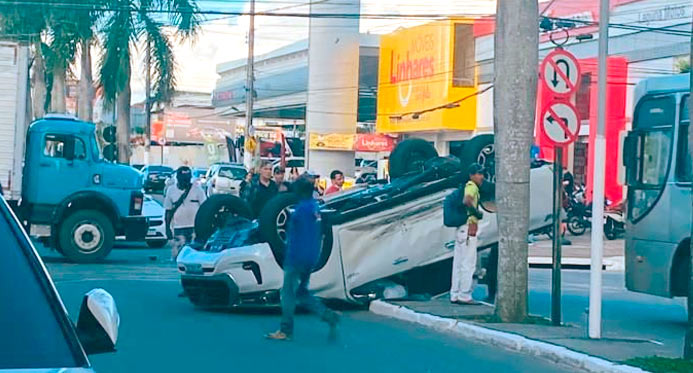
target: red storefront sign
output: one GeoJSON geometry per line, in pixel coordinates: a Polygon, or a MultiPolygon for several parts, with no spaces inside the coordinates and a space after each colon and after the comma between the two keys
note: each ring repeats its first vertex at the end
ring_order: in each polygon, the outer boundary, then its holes
{"type": "Polygon", "coordinates": [[[394,149],[395,143],[394,139],[390,136],[378,134],[358,134],[355,139],[354,146],[354,151],[363,152],[390,152],[394,149]]]}

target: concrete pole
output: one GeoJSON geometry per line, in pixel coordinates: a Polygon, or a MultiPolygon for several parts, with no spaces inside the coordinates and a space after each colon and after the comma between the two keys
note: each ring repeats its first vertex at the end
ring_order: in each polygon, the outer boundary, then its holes
{"type": "MultiPolygon", "coordinates": [[[[245,143],[248,144],[249,139],[254,136],[253,119],[254,89],[254,28],[255,6],[255,0],[250,0],[250,14],[248,38],[247,76],[246,85],[246,124],[244,134],[245,143]]],[[[248,170],[257,168],[259,166],[255,155],[259,153],[259,142],[253,152],[248,151],[247,147],[244,146],[244,165],[248,170]]]]}
{"type": "Polygon", "coordinates": [[[589,304],[589,323],[588,334],[591,339],[601,339],[602,289],[603,230],[604,220],[605,157],[606,147],[605,135],[608,73],[607,68],[608,44],[609,0],[601,0],[600,10],[599,33],[598,80],[598,120],[594,153],[593,190],[593,212],[591,234],[591,258],[589,304]]]}
{"type": "MultiPolygon", "coordinates": [[[[306,132],[308,137],[311,133],[326,134],[330,133],[355,134],[357,121],[359,70],[359,18],[331,18],[311,17],[309,32],[309,66],[308,97],[306,117],[306,132]]],[[[339,169],[347,175],[354,175],[354,151],[332,151],[312,150],[306,145],[307,167],[316,171],[323,177],[327,176],[333,169],[339,169]]],[[[335,14],[360,14],[360,0],[327,0],[327,1],[311,3],[311,15],[330,13],[335,14]]]]}
{"type": "Polygon", "coordinates": [[[144,165],[150,165],[151,125],[151,43],[148,39],[146,45],[145,68],[145,117],[145,138],[144,165]]]}

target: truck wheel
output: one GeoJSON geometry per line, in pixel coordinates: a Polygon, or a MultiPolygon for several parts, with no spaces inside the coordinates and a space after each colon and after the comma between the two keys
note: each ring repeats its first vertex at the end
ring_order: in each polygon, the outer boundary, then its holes
{"type": "Polygon", "coordinates": [[[239,216],[248,219],[253,219],[251,210],[247,203],[238,197],[226,194],[218,194],[210,197],[201,205],[195,217],[195,233],[197,241],[204,242],[218,229],[224,225],[228,217],[233,216],[239,216]]]}
{"type": "Polygon", "coordinates": [[[397,145],[390,155],[389,162],[389,174],[392,179],[395,179],[411,173],[423,172],[425,163],[431,159],[438,156],[436,149],[428,142],[422,139],[412,138],[403,141],[397,145]]]}
{"type": "MultiPolygon", "coordinates": [[[[277,195],[268,201],[260,213],[258,219],[260,235],[269,244],[271,249],[278,264],[282,267],[286,249],[288,234],[288,225],[291,209],[298,203],[299,199],[295,193],[285,192],[277,195]]],[[[323,235],[321,256],[315,269],[317,271],[325,265],[331,253],[333,240],[331,227],[324,217],[322,220],[323,224],[322,229],[323,235]]]]}
{"type": "Polygon", "coordinates": [[[106,257],[113,248],[115,234],[113,225],[106,215],[96,210],[81,210],[70,215],[61,223],[59,230],[59,242],[61,253],[71,261],[79,263],[89,263],[99,261],[106,257]]]}
{"type": "Polygon", "coordinates": [[[483,134],[474,137],[467,141],[463,149],[462,148],[461,161],[462,166],[466,173],[466,171],[469,166],[474,163],[478,163],[483,166],[486,170],[485,176],[487,181],[495,183],[495,158],[494,135],[490,134],[483,134]]]}

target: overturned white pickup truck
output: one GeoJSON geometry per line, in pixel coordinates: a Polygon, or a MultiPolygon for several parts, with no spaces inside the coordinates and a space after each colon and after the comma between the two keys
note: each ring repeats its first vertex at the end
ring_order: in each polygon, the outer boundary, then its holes
{"type": "MultiPolygon", "coordinates": [[[[412,293],[439,293],[449,290],[454,229],[443,227],[443,199],[467,179],[464,171],[471,162],[483,163],[493,172],[493,136],[484,134],[469,140],[461,161],[453,157],[439,157],[431,145],[420,139],[406,140],[399,144],[390,157],[391,182],[359,186],[322,201],[323,242],[321,259],[311,278],[311,289],[320,297],[358,303],[364,303],[383,295],[383,287],[393,283],[402,285],[412,293]]],[[[184,247],[177,260],[183,287],[192,302],[201,307],[231,307],[249,304],[277,304],[283,280],[282,265],[288,218],[297,197],[291,193],[282,193],[269,201],[257,219],[253,221],[248,206],[240,199],[226,195],[213,196],[202,205],[196,219],[197,242],[184,247]]],[[[552,174],[550,166],[542,166],[531,169],[530,231],[540,231],[550,226],[552,174]]],[[[496,247],[498,237],[493,197],[494,183],[482,186],[482,206],[486,212],[480,224],[479,249],[484,250],[496,247]]],[[[495,286],[495,260],[487,260],[487,277],[489,287],[495,286]]]]}

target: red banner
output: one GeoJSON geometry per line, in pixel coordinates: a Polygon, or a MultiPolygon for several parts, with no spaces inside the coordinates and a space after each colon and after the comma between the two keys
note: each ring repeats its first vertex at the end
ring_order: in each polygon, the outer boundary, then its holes
{"type": "Polygon", "coordinates": [[[390,136],[378,134],[357,134],[354,144],[354,150],[361,152],[390,152],[394,149],[395,143],[394,139],[390,136]]]}

